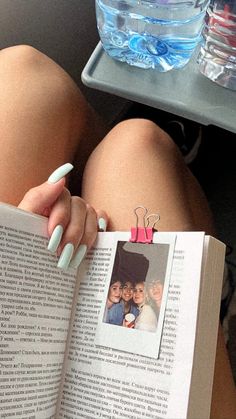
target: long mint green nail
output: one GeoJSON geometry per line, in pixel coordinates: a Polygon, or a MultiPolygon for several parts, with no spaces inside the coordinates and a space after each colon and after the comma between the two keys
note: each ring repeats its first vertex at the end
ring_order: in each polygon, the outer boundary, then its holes
{"type": "Polygon", "coordinates": [[[57,182],[70,172],[73,168],[73,166],[71,163],[66,163],[58,168],[49,176],[48,181],[48,182],[53,184],[57,182]]]}
{"type": "Polygon", "coordinates": [[[66,270],[69,266],[70,262],[74,252],[74,245],[71,243],[67,243],[63,249],[62,253],[61,254],[58,262],[57,267],[66,270]]]}
{"type": "Polygon", "coordinates": [[[87,246],[85,244],[81,244],[78,248],[78,249],[70,263],[69,267],[71,267],[77,269],[80,264],[82,261],[87,251],[87,246]]]}
{"type": "Polygon", "coordinates": [[[57,249],[60,243],[63,233],[63,228],[61,225],[57,225],[54,229],[50,239],[48,245],[47,249],[51,252],[53,253],[56,252],[57,249]]]}
{"type": "Polygon", "coordinates": [[[106,231],[106,227],[107,227],[106,221],[105,219],[101,217],[101,218],[98,219],[98,224],[99,230],[101,230],[105,232],[106,231]]]}

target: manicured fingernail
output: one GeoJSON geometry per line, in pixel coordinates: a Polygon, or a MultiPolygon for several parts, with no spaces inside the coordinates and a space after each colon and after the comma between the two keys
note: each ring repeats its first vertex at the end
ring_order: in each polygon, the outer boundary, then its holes
{"type": "Polygon", "coordinates": [[[81,244],[78,248],[78,249],[70,263],[69,267],[71,267],[77,269],[82,261],[87,251],[87,246],[85,244],[81,244]]]}
{"type": "Polygon", "coordinates": [[[70,172],[73,168],[73,166],[71,163],[66,163],[58,168],[49,176],[48,181],[48,182],[53,184],[57,182],[70,172]]]}
{"type": "Polygon", "coordinates": [[[57,225],[54,229],[49,241],[47,249],[51,252],[53,253],[56,252],[57,249],[60,243],[63,233],[63,228],[61,225],[57,225]]]}
{"type": "Polygon", "coordinates": [[[58,262],[57,267],[65,270],[68,268],[74,252],[74,245],[71,243],[67,243],[63,249],[58,262]]]}
{"type": "Polygon", "coordinates": [[[107,225],[107,224],[105,219],[101,217],[101,218],[98,219],[98,224],[99,230],[104,231],[105,233],[107,225]]]}

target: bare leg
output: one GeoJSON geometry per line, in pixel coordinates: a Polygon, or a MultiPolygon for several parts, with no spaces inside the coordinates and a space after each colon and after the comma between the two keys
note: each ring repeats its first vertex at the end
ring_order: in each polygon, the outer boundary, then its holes
{"type": "Polygon", "coordinates": [[[0,200],[16,205],[22,198],[26,190],[46,180],[48,176],[55,168],[68,161],[72,162],[76,158],[79,143],[83,138],[84,153],[78,168],[82,170],[88,155],[104,134],[104,130],[98,119],[83,98],[74,82],[57,64],[41,53],[29,46],[18,46],[5,49],[0,52],[0,150],[0,200]]]}
{"type": "Polygon", "coordinates": [[[159,212],[161,219],[157,229],[170,231],[185,230],[202,230],[214,235],[214,229],[211,214],[204,195],[199,185],[183,162],[181,154],[168,135],[153,123],[148,120],[136,120],[123,121],[113,129],[100,144],[91,156],[87,165],[84,178],[84,196],[92,205],[106,209],[110,217],[110,229],[123,230],[129,228],[134,219],[133,209],[139,205],[144,205],[148,208],[150,213],[159,212]]]}
{"type": "MultiPolygon", "coordinates": [[[[83,197],[96,208],[102,208],[107,211],[110,218],[109,229],[114,230],[128,230],[134,221],[133,209],[140,204],[144,205],[151,212],[159,212],[161,220],[158,226],[159,230],[175,231],[190,230],[203,230],[210,234],[215,235],[211,214],[204,195],[199,185],[186,166],[179,152],[169,137],[153,123],[143,120],[131,120],[122,123],[114,128],[92,154],[86,167],[83,184],[83,197]]],[[[232,419],[236,417],[236,397],[234,384],[221,332],[218,341],[212,402],[212,419],[232,419]]]]}

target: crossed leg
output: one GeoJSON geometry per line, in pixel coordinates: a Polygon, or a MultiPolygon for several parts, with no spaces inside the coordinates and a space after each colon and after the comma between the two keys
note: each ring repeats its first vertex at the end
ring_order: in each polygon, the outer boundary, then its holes
{"type": "Polygon", "coordinates": [[[81,146],[83,147],[78,167],[74,172],[78,178],[81,174],[87,158],[91,151],[105,133],[104,128],[95,113],[86,102],[76,85],[65,71],[42,53],[29,46],[18,46],[8,48],[0,51],[0,139],[0,200],[6,202],[17,205],[27,190],[45,181],[55,168],[66,162],[75,162],[81,146]]]}
{"type": "MultiPolygon", "coordinates": [[[[165,231],[203,230],[212,235],[216,235],[211,214],[205,197],[198,183],[184,163],[179,151],[168,135],[150,121],[144,120],[131,120],[120,123],[112,130],[93,152],[89,159],[85,170],[83,184],[83,198],[96,208],[104,208],[110,216],[109,230],[128,230],[134,221],[133,209],[142,204],[152,213],[159,212],[161,219],[158,225],[158,230],[165,231]]],[[[233,419],[236,415],[236,393],[231,371],[220,328],[219,334],[216,359],[211,414],[211,419],[233,419]]]]}
{"type": "MultiPolygon", "coordinates": [[[[0,160],[0,200],[17,205],[29,188],[43,182],[55,168],[68,161],[79,163],[79,170],[74,172],[74,187],[79,189],[78,179],[89,154],[99,142],[105,130],[92,110],[86,103],[75,84],[61,68],[42,54],[28,46],[19,46],[0,51],[0,145],[1,149],[0,160]]],[[[91,156],[85,170],[83,186],[83,197],[97,209],[101,208],[106,210],[110,217],[110,229],[127,230],[133,221],[133,208],[142,203],[152,212],[158,211],[161,215],[161,220],[158,226],[159,230],[204,230],[210,234],[215,234],[211,215],[205,198],[198,184],[184,164],[180,154],[170,138],[152,122],[142,120],[124,122],[116,126],[97,147],[91,156]]],[[[221,335],[218,342],[213,393],[212,412],[212,419],[230,419],[236,417],[235,390],[223,341],[221,335]]]]}
{"type": "Polygon", "coordinates": [[[129,228],[134,218],[133,209],[141,204],[146,206],[150,213],[157,212],[162,216],[157,229],[169,231],[194,230],[203,230],[213,235],[215,234],[211,213],[202,190],[197,182],[184,163],[181,154],[169,136],[150,120],[134,119],[119,123],[105,138],[94,151],[90,157],[84,174],[83,193],[86,200],[96,207],[105,207],[110,217],[110,230],[125,230],[129,228]]]}

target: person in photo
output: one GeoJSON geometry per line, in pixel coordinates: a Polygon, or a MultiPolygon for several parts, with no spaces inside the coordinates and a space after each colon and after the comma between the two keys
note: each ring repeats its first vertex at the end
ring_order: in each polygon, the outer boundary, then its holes
{"type": "Polygon", "coordinates": [[[132,328],[134,327],[134,322],[139,313],[139,311],[133,300],[134,287],[134,283],[132,281],[128,280],[123,283],[122,294],[120,304],[122,305],[123,309],[123,325],[127,327],[132,328]],[[131,314],[131,316],[127,315],[131,314]]]}
{"type": "Polygon", "coordinates": [[[147,295],[145,283],[146,282],[142,281],[140,282],[136,282],[134,289],[134,294],[133,298],[134,302],[137,306],[139,311],[139,315],[137,317],[135,321],[134,328],[136,329],[148,331],[152,332],[156,332],[158,321],[157,323],[157,318],[155,313],[153,309],[147,302],[147,295]]]}
{"type": "Polygon", "coordinates": [[[164,287],[162,281],[157,279],[153,279],[153,280],[147,282],[146,286],[147,288],[147,295],[149,303],[156,315],[156,316],[158,320],[159,316],[162,300],[163,292],[164,287]]]}
{"type": "Polygon", "coordinates": [[[134,321],[139,313],[139,311],[136,305],[133,301],[134,282],[134,278],[138,276],[144,280],[145,280],[149,267],[149,261],[142,253],[126,250],[131,248],[129,246],[130,243],[124,242],[118,242],[113,269],[112,277],[119,278],[122,283],[122,291],[121,298],[119,304],[120,307],[113,308],[120,314],[121,310],[123,314],[122,325],[130,328],[134,326],[134,321]],[[129,316],[126,318],[127,314],[129,316]]]}
{"type": "Polygon", "coordinates": [[[106,323],[109,323],[115,325],[122,325],[124,316],[123,311],[123,307],[120,303],[119,305],[121,299],[122,293],[122,285],[121,281],[114,278],[111,282],[109,288],[108,296],[107,298],[103,321],[106,323]]]}
{"type": "Polygon", "coordinates": [[[123,305],[124,309],[124,315],[131,313],[135,315],[136,318],[138,314],[138,310],[133,301],[134,287],[134,283],[130,281],[125,281],[123,284],[122,290],[121,303],[123,305]]]}

